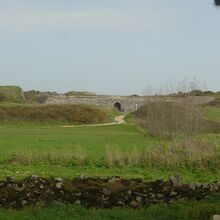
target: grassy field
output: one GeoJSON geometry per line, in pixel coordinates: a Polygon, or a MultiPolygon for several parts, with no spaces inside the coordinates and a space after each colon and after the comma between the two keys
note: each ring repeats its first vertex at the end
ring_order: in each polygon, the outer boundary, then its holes
{"type": "MultiPolygon", "coordinates": [[[[197,167],[197,165],[173,167],[169,168],[164,167],[151,167],[134,165],[128,166],[116,166],[108,167],[104,160],[107,149],[113,149],[132,154],[136,151],[140,152],[151,147],[170,144],[170,140],[163,138],[150,136],[135,124],[133,119],[129,116],[126,124],[97,127],[88,127],[66,128],[60,127],[61,123],[21,122],[5,121],[0,123],[0,178],[7,176],[13,176],[16,178],[23,178],[35,173],[43,177],[55,177],[72,178],[83,174],[90,176],[109,176],[116,175],[126,178],[142,178],[146,180],[154,180],[160,178],[167,179],[170,174],[179,174],[185,182],[209,182],[220,180],[220,169],[213,167],[207,168],[197,167]],[[70,156],[76,154],[77,159],[72,160],[70,156]]],[[[21,211],[4,210],[0,210],[0,219],[90,219],[207,219],[216,212],[220,213],[220,201],[219,196],[200,202],[179,202],[172,205],[163,204],[139,210],[122,209],[104,210],[87,210],[77,206],[65,205],[52,205],[42,209],[29,209],[21,211]]],[[[220,133],[204,132],[199,134],[202,139],[215,145],[217,149],[217,154],[220,154],[220,133]]],[[[204,111],[205,117],[211,120],[220,121],[219,109],[211,107],[207,107],[204,111]]]]}
{"type": "MultiPolygon", "coordinates": [[[[0,125],[0,151],[1,149],[0,159],[1,177],[11,175],[20,178],[30,175],[32,173],[36,173],[42,176],[59,176],[71,178],[83,174],[91,176],[106,176],[119,175],[125,178],[132,178],[136,177],[151,180],[159,178],[167,178],[169,174],[176,173],[180,174],[185,181],[212,181],[220,177],[220,171],[217,169],[202,169],[196,166],[188,167],[173,167],[173,169],[135,166],[126,166],[106,167],[104,160],[106,148],[114,149],[123,152],[133,153],[134,149],[140,151],[153,146],[163,145],[169,144],[169,140],[147,135],[135,124],[129,123],[122,125],[116,125],[101,127],[92,127],[63,128],[58,125],[44,125],[29,123],[19,123],[11,124],[4,123],[0,125]],[[88,158],[85,163],[79,165],[72,161],[67,155],[75,154],[83,159],[88,158]]],[[[215,143],[215,145],[220,146],[220,134],[216,133],[204,133],[199,135],[205,140],[215,143]]]]}

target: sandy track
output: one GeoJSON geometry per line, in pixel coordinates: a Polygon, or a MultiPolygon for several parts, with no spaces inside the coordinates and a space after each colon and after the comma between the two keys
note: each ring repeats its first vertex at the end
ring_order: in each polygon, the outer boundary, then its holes
{"type": "Polygon", "coordinates": [[[97,127],[106,126],[117,125],[124,124],[125,122],[124,117],[125,119],[125,115],[121,115],[116,117],[115,118],[114,122],[110,123],[99,124],[83,125],[70,125],[60,126],[58,127],[66,128],[70,128],[85,127],[97,127]]]}

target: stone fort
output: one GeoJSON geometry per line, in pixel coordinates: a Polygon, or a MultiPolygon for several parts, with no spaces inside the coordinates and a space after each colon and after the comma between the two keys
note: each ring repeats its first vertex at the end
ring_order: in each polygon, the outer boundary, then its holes
{"type": "MultiPolygon", "coordinates": [[[[56,95],[58,96],[49,97],[46,102],[46,104],[79,104],[94,105],[99,107],[110,108],[114,108],[118,110],[119,111],[127,113],[132,112],[137,110],[142,106],[150,102],[164,100],[164,97],[162,98],[158,96],[111,96],[105,95],[83,96],[74,96],[56,95]]],[[[196,105],[210,103],[208,102],[214,101],[214,98],[206,96],[196,96],[194,97],[180,98],[166,97],[165,101],[177,101],[184,100],[189,101],[196,105]]]]}

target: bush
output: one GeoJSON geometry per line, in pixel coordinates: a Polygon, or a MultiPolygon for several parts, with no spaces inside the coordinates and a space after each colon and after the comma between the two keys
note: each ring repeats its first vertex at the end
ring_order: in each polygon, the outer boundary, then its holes
{"type": "Polygon", "coordinates": [[[100,123],[105,122],[108,118],[107,112],[101,109],[95,107],[80,105],[54,105],[32,106],[26,106],[0,106],[0,120],[2,121],[6,120],[13,121],[20,121],[43,122],[48,122],[52,121],[56,122],[79,123],[100,123]]]}
{"type": "Polygon", "coordinates": [[[0,102],[7,102],[16,103],[20,103],[24,102],[25,98],[24,97],[23,91],[20,87],[16,86],[0,86],[0,102]]]}
{"type": "Polygon", "coordinates": [[[158,136],[162,136],[172,138],[179,135],[184,135],[191,136],[196,134],[199,128],[201,121],[201,117],[200,113],[196,107],[190,104],[177,102],[165,101],[159,101],[157,102],[153,102],[149,103],[138,110],[135,114],[136,118],[140,125],[147,129],[150,133],[152,135],[158,136]]]}

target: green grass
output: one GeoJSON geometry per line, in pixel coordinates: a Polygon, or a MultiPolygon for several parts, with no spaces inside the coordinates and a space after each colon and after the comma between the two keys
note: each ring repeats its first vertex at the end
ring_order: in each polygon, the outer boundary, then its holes
{"type": "MultiPolygon", "coordinates": [[[[5,123],[0,125],[0,168],[1,170],[0,177],[9,176],[13,176],[20,178],[36,173],[44,177],[53,176],[59,176],[71,178],[83,174],[90,176],[107,176],[118,175],[127,178],[143,178],[147,180],[152,180],[160,178],[166,179],[170,174],[177,173],[181,175],[185,181],[193,181],[210,182],[220,178],[220,171],[212,171],[202,170],[195,167],[188,168],[184,167],[176,169],[159,169],[144,167],[116,167],[108,168],[103,165],[103,159],[106,147],[117,149],[121,149],[122,152],[127,151],[133,151],[134,147],[141,150],[154,145],[168,143],[168,140],[156,137],[152,137],[147,135],[143,132],[134,124],[117,125],[102,127],[89,127],[67,128],[61,128],[57,125],[45,125],[29,123],[15,124],[9,124],[5,123]],[[25,153],[28,155],[40,156],[49,154],[57,155],[68,154],[79,148],[83,150],[90,159],[88,164],[81,166],[77,166],[71,163],[67,164],[53,163],[42,163],[38,161],[32,164],[12,164],[7,160],[15,153],[25,153]]],[[[214,134],[200,134],[206,140],[213,141],[216,145],[220,146],[220,134],[214,134]]]]}
{"type": "Polygon", "coordinates": [[[210,220],[213,215],[220,213],[220,196],[216,194],[216,196],[208,198],[203,201],[198,202],[194,201],[189,202],[187,201],[180,201],[173,204],[163,204],[152,206],[138,210],[129,209],[125,208],[103,209],[86,209],[79,206],[69,205],[53,204],[42,209],[36,208],[35,209],[31,208],[20,211],[0,209],[0,219],[5,220],[52,220],[62,220],[60,219],[69,220],[137,220],[147,220],[145,219],[154,220],[210,220]]]}
{"type": "MultiPolygon", "coordinates": [[[[146,180],[153,180],[161,178],[166,179],[172,174],[179,174],[185,182],[212,182],[220,179],[220,170],[208,170],[195,167],[184,167],[169,169],[132,166],[133,167],[114,167],[108,168],[102,165],[106,147],[118,149],[131,152],[135,148],[140,150],[154,145],[170,143],[167,139],[158,138],[146,135],[144,131],[137,126],[131,116],[127,116],[127,124],[102,127],[93,127],[61,128],[60,124],[54,123],[14,122],[0,122],[0,179],[6,176],[13,176],[16,178],[23,178],[35,173],[43,177],[57,177],[72,178],[82,174],[90,176],[108,176],[117,175],[127,179],[136,178],[142,178],[146,180]],[[57,155],[67,154],[79,148],[82,149],[91,158],[91,162],[82,166],[77,166],[73,164],[51,163],[44,163],[39,161],[29,164],[14,164],[9,162],[8,159],[12,154],[20,152],[29,155],[41,156],[50,153],[57,155]]],[[[8,210],[0,209],[0,219],[8,220],[33,219],[45,220],[50,219],[84,219],[118,219],[122,220],[137,219],[156,219],[160,220],[185,219],[209,219],[213,214],[220,213],[220,198],[218,196],[199,202],[192,201],[190,202],[184,201],[173,204],[162,204],[139,210],[124,209],[100,210],[88,210],[78,206],[54,204],[41,209],[37,208],[31,208],[20,211],[8,210]]],[[[220,146],[220,133],[203,133],[198,135],[203,139],[212,142],[219,148],[220,146]]],[[[217,120],[216,117],[212,120],[217,120]]]]}
{"type": "Polygon", "coordinates": [[[210,120],[220,122],[220,108],[214,107],[205,107],[203,110],[205,118],[209,119],[210,120]]]}

